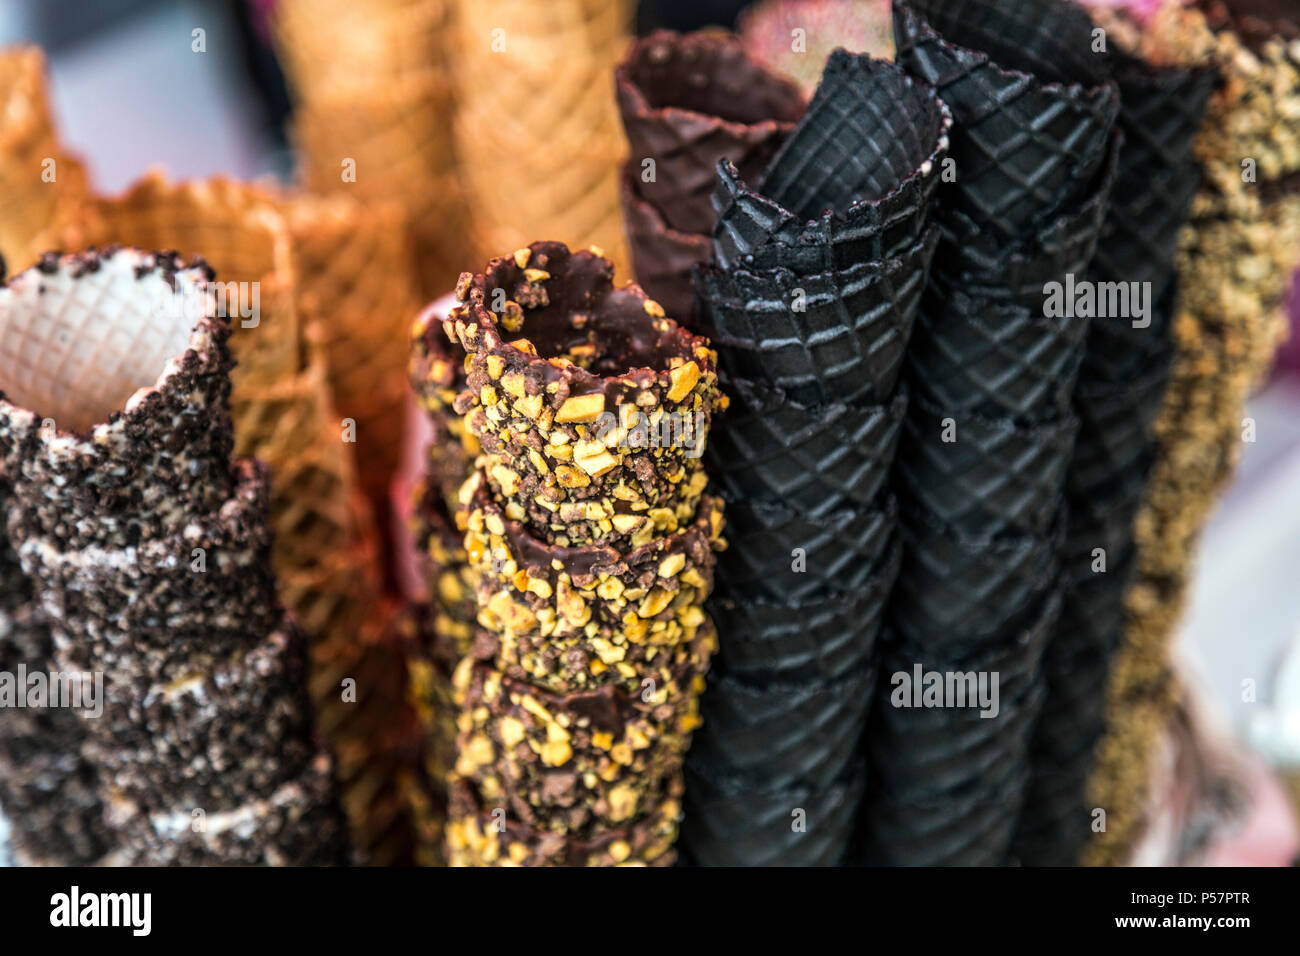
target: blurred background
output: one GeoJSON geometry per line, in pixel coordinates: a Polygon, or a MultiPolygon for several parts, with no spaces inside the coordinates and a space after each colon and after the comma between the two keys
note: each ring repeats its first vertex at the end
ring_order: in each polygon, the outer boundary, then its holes
{"type": "MultiPolygon", "coordinates": [[[[289,182],[295,166],[286,131],[292,104],[272,49],[266,18],[274,0],[8,0],[0,6],[0,44],[36,43],[47,52],[56,121],[68,146],[84,158],[97,191],[121,192],[151,166],[161,164],[174,179],[222,174],[246,180],[266,176],[289,182]],[[195,51],[196,29],[204,30],[204,51],[195,51]]],[[[1240,470],[1203,537],[1194,592],[1180,631],[1181,663],[1200,688],[1212,717],[1230,736],[1275,751],[1300,738],[1300,444],[1300,334],[1284,350],[1267,387],[1252,400],[1248,413],[1256,422],[1256,440],[1246,445],[1240,470]],[[1245,679],[1257,683],[1258,702],[1242,699],[1245,679]]],[[[644,0],[638,13],[638,31],[662,26],[685,31],[709,23],[730,26],[746,4],[737,0],[644,0]]],[[[1300,753],[1273,753],[1272,758],[1300,767],[1300,753]]],[[[1292,328],[1300,315],[1300,297],[1293,297],[1292,328]]]]}

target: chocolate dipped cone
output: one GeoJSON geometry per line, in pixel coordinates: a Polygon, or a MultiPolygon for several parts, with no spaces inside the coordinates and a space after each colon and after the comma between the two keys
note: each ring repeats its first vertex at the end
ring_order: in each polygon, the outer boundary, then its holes
{"type": "Polygon", "coordinates": [[[794,85],[769,73],[748,57],[739,41],[719,33],[676,34],[662,30],[636,42],[614,72],[620,115],[628,140],[632,186],[638,196],[656,209],[668,227],[685,234],[710,234],[715,220],[709,205],[718,160],[728,159],[746,179],[760,173],[804,112],[804,98],[794,85]],[[637,176],[646,158],[654,161],[654,177],[637,176]]]}
{"type": "Polygon", "coordinates": [[[617,290],[612,284],[613,264],[590,251],[571,253],[562,243],[538,242],[509,256],[492,259],[485,274],[462,274],[457,304],[443,325],[467,355],[467,387],[455,401],[485,453],[484,474],[494,493],[514,503],[532,533],[553,544],[579,545],[599,540],[644,545],[657,533],[690,520],[707,482],[699,463],[714,410],[725,406],[717,388],[716,357],[706,340],[684,331],[633,283],[617,290]]]}
{"type": "Polygon", "coordinates": [[[639,284],[663,306],[668,314],[680,320],[689,327],[694,327],[695,295],[691,276],[695,266],[710,261],[712,245],[708,234],[688,234],[671,229],[654,206],[638,195],[631,170],[626,170],[622,182],[622,203],[632,265],[639,284]]]}

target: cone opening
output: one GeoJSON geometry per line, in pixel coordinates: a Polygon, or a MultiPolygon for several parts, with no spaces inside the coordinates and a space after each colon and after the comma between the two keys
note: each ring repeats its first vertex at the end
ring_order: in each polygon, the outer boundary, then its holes
{"type": "Polygon", "coordinates": [[[636,369],[669,370],[674,359],[692,360],[695,340],[672,321],[634,283],[617,289],[612,284],[614,264],[590,249],[573,252],[559,242],[537,242],[513,255],[492,260],[486,273],[472,280],[474,290],[483,292],[482,306],[512,339],[524,338],[535,348],[537,357],[552,366],[570,364],[601,377],[617,377],[636,369]],[[507,303],[516,303],[522,307],[513,318],[507,303]]]}
{"type": "Polygon", "coordinates": [[[183,268],[179,258],[131,249],[94,250],[61,258],[49,253],[40,264],[14,277],[0,291],[0,385],[9,401],[53,422],[55,430],[84,434],[131,404],[139,391],[158,385],[170,362],[185,352],[194,326],[213,311],[206,266],[183,268]]]}

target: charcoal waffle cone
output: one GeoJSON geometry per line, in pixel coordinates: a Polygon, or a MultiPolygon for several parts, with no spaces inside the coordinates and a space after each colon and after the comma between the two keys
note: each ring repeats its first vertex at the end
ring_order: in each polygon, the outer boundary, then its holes
{"type": "MultiPolygon", "coordinates": [[[[1112,192],[1111,203],[1099,237],[1092,269],[1099,280],[1149,282],[1158,296],[1168,284],[1174,272],[1179,235],[1187,221],[1192,201],[1200,184],[1200,168],[1190,156],[1180,166],[1136,178],[1119,177],[1112,192]]],[[[1121,152],[1121,175],[1127,146],[1121,152]]]]}
{"type": "Polygon", "coordinates": [[[897,509],[892,496],[887,496],[877,508],[847,509],[816,518],[803,516],[785,506],[754,501],[735,501],[728,506],[728,548],[719,559],[716,574],[720,594],[743,600],[755,595],[774,602],[803,600],[819,594],[847,594],[866,584],[879,569],[897,525],[897,509]]]}
{"type": "Polygon", "coordinates": [[[73,220],[90,195],[82,164],[67,152],[59,142],[52,118],[45,76],[47,67],[43,53],[36,47],[13,47],[0,55],[0,114],[6,118],[0,138],[0,252],[13,270],[25,268],[47,250],[59,247],[61,231],[73,220]]]}
{"type": "Polygon", "coordinates": [[[553,544],[580,545],[603,540],[640,546],[652,540],[663,511],[688,521],[706,481],[699,464],[714,410],[720,407],[715,353],[704,339],[686,332],[635,284],[612,287],[613,263],[589,250],[572,253],[560,242],[537,242],[510,255],[492,259],[483,275],[462,274],[457,302],[443,326],[466,352],[467,386],[454,403],[491,460],[484,474],[495,493],[522,508],[531,532],[553,544]],[[548,436],[539,443],[539,428],[548,436]]]}
{"type": "Polygon", "coordinates": [[[682,825],[682,857],[697,866],[837,866],[843,861],[866,784],[865,769],[857,765],[842,779],[822,789],[802,784],[787,789],[757,788],[722,777],[713,777],[688,762],[686,779],[685,818],[682,825]]]}
{"type": "Polygon", "coordinates": [[[1010,623],[1053,588],[1065,517],[1058,514],[1057,526],[1050,535],[976,539],[955,533],[921,511],[904,509],[900,523],[905,557],[891,605],[892,624],[907,639],[931,648],[956,640],[980,640],[1003,633],[1010,623]]]}
{"type": "Polygon", "coordinates": [[[946,144],[946,134],[937,141],[935,158],[926,161],[901,185],[881,199],[865,199],[853,204],[842,214],[830,208],[812,220],[803,221],[776,202],[748,187],[732,164],[724,160],[718,163],[717,184],[713,201],[719,217],[713,240],[714,259],[723,268],[745,267],[756,271],[784,267],[802,276],[847,269],[864,261],[893,259],[901,255],[923,238],[938,177],[920,175],[938,167],[946,144]]]}
{"type": "Polygon", "coordinates": [[[446,855],[450,866],[615,866],[620,865],[671,866],[677,857],[673,846],[677,838],[682,804],[677,799],[667,799],[645,816],[622,828],[606,830],[590,839],[570,838],[560,834],[537,830],[507,815],[503,819],[494,805],[463,780],[453,779],[450,789],[450,807],[446,833],[446,855]]]}
{"type": "Polygon", "coordinates": [[[715,597],[708,609],[724,641],[714,671],[729,673],[758,686],[768,681],[787,684],[834,680],[851,672],[861,672],[867,666],[883,623],[885,607],[901,564],[902,550],[896,543],[874,575],[858,590],[846,596],[816,596],[803,601],[772,602],[759,598],[715,597]]]}
{"type": "Polygon", "coordinates": [[[907,359],[910,380],[919,399],[955,417],[974,416],[1012,419],[1026,424],[1055,417],[1068,408],[1082,361],[1089,322],[1081,317],[1047,318],[1026,307],[967,295],[958,291],[943,293],[932,287],[923,298],[907,359]]]}
{"type": "Polygon", "coordinates": [[[1207,107],[1219,81],[1217,70],[1203,65],[1157,65],[1121,51],[1112,51],[1112,71],[1119,89],[1121,102],[1118,124],[1124,135],[1124,154],[1121,161],[1121,180],[1132,183],[1185,168],[1196,138],[1202,128],[1207,107]]]}
{"type": "Polygon", "coordinates": [[[1090,324],[1088,342],[1080,377],[1081,386],[1093,383],[1122,383],[1145,378],[1152,368],[1166,367],[1172,362],[1175,350],[1173,327],[1178,313],[1179,283],[1171,279],[1166,285],[1164,293],[1151,299],[1147,316],[1143,319],[1115,318],[1096,319],[1090,324]]]}
{"type": "Polygon", "coordinates": [[[538,234],[550,234],[577,247],[599,245],[617,262],[627,262],[619,197],[619,172],[625,150],[614,98],[612,71],[628,43],[632,12],[626,0],[565,0],[550,5],[542,17],[527,0],[459,0],[455,5],[459,54],[452,60],[459,96],[455,127],[456,145],[473,214],[472,226],[481,255],[522,247],[538,234]],[[494,31],[503,29],[508,35],[494,48],[494,31]],[[570,144],[584,143],[576,154],[570,144]]]}
{"type": "Polygon", "coordinates": [[[215,508],[231,494],[229,398],[231,358],[225,343],[230,331],[209,290],[210,270],[200,261],[188,266],[178,257],[119,248],[62,257],[48,255],[38,266],[9,279],[0,290],[0,376],[8,392],[0,401],[0,459],[12,483],[13,500],[31,533],[58,534],[63,547],[128,543],[140,537],[177,533],[191,516],[215,508]]]}
{"type": "Polygon", "coordinates": [[[908,411],[896,465],[898,480],[907,488],[910,500],[958,534],[981,537],[1048,534],[1057,509],[1080,422],[1066,412],[1045,425],[1021,425],[1010,419],[986,419],[970,415],[955,417],[948,411],[915,400],[908,411]],[[945,440],[949,424],[953,427],[952,440],[945,440]]]}
{"type": "Polygon", "coordinates": [[[894,806],[870,800],[862,812],[867,835],[863,861],[870,865],[919,866],[993,866],[1002,864],[1010,844],[1018,810],[1022,802],[1028,775],[1023,770],[1008,780],[937,797],[918,797],[894,806]]]}
{"type": "Polygon", "coordinates": [[[703,727],[691,749],[692,767],[707,769],[708,773],[766,788],[784,789],[802,784],[820,788],[834,783],[857,758],[876,676],[866,667],[830,681],[790,684],[768,682],[754,686],[729,673],[711,679],[702,706],[703,727]]]}
{"type": "Polygon", "coordinates": [[[397,463],[407,390],[403,375],[409,355],[405,337],[417,308],[417,291],[399,266],[412,256],[400,206],[392,203],[361,204],[343,195],[324,198],[294,197],[287,209],[296,279],[296,307],[302,325],[318,338],[324,349],[335,411],[340,417],[356,420],[357,459],[361,483],[373,503],[385,501],[397,463]],[[385,262],[398,268],[383,268],[385,262]]]}
{"type": "Polygon", "coordinates": [[[637,174],[646,158],[655,161],[655,178],[638,182],[637,193],[658,211],[668,228],[687,234],[710,234],[715,221],[709,206],[717,162],[726,157],[747,177],[759,174],[804,112],[804,99],[797,86],[768,72],[748,56],[739,40],[717,33],[677,34],[661,30],[635,43],[614,72],[619,109],[630,152],[629,170],[637,174]]]}
{"type": "Polygon", "coordinates": [[[935,258],[935,270],[952,286],[970,294],[1010,300],[1037,310],[1044,306],[1047,283],[1067,283],[1067,276],[1084,276],[1094,256],[1113,190],[1121,145],[1119,137],[1113,137],[1103,163],[1085,195],[1035,229],[1008,243],[956,207],[944,207],[940,220],[944,240],[935,258]]]}
{"type": "Polygon", "coordinates": [[[702,269],[697,273],[701,325],[719,348],[722,364],[732,376],[775,384],[801,405],[834,402],[865,404],[885,402],[893,393],[939,235],[933,229],[901,257],[883,262],[862,262],[842,272],[800,277],[784,267],[765,271],[702,269]]]}
{"type": "Polygon", "coordinates": [[[711,244],[707,235],[689,234],[671,229],[653,205],[640,197],[636,183],[632,180],[633,170],[628,167],[623,178],[621,197],[632,267],[639,284],[673,317],[689,328],[695,328],[695,296],[692,273],[697,264],[708,262],[711,258],[711,244]]]}
{"type": "Polygon", "coordinates": [[[699,695],[708,661],[706,654],[699,668],[683,669],[673,681],[656,685],[652,694],[628,693],[611,688],[565,695],[549,694],[468,659],[458,666],[453,680],[459,716],[455,773],[486,797],[506,807],[511,816],[532,827],[572,838],[590,838],[650,816],[666,799],[680,800],[682,763],[699,719],[699,695]]]}
{"type": "Polygon", "coordinates": [[[1071,497],[1083,497],[1116,481],[1119,475],[1142,470],[1152,437],[1152,429],[1167,387],[1170,373],[1168,363],[1148,370],[1141,379],[1129,383],[1085,382],[1075,392],[1075,407],[1081,423],[1073,461],[1068,476],[1068,488],[1071,497]]]}
{"type": "Polygon", "coordinates": [[[500,639],[486,650],[508,672],[525,677],[535,684],[561,693],[614,683],[633,693],[646,678],[663,684],[676,672],[683,654],[700,663],[699,638],[711,631],[701,606],[712,589],[714,552],[721,549],[722,508],[718,498],[704,497],[694,523],[674,534],[653,538],[648,544],[622,551],[608,545],[589,545],[578,548],[544,545],[504,513],[476,474],[465,486],[464,504],[456,522],[466,527],[465,544],[470,568],[478,574],[479,622],[500,639]]]}
{"type": "Polygon", "coordinates": [[[1118,91],[1110,81],[1102,59],[1090,54],[1092,25],[1084,11],[1061,0],[1037,0],[1012,7],[983,0],[944,5],[930,0],[896,1],[894,23],[898,62],[912,75],[932,85],[951,109],[956,124],[950,151],[961,173],[949,202],[1005,244],[1031,232],[1081,198],[1103,163],[1119,107],[1118,91]]]}
{"type": "MultiPolygon", "coordinates": [[[[860,203],[881,204],[878,214],[882,225],[900,212],[912,183],[938,177],[938,161],[944,156],[949,122],[947,111],[928,88],[909,79],[897,66],[839,49],[829,57],[822,79],[802,120],[771,161],[757,187],[759,192],[805,222],[816,219],[829,209],[851,220],[871,213],[853,208],[860,203]]],[[[911,215],[925,219],[924,197],[911,215]]]]}
{"type": "Polygon", "coordinates": [[[726,426],[713,434],[704,457],[710,474],[728,495],[737,500],[779,501],[802,514],[815,517],[843,508],[871,505],[888,477],[907,405],[907,389],[901,386],[888,404],[857,406],[838,404],[807,406],[790,401],[779,389],[758,383],[732,379],[725,387],[731,401],[726,414],[726,426]]]}

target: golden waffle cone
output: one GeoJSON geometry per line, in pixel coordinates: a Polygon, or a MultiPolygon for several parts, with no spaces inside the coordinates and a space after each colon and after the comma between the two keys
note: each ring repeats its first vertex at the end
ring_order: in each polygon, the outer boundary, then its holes
{"type": "Polygon", "coordinates": [[[297,98],[308,101],[324,95],[339,86],[362,82],[378,86],[392,79],[442,63],[446,56],[444,45],[451,6],[444,0],[376,0],[362,5],[343,0],[284,0],[276,5],[274,24],[276,43],[297,98]]]}
{"type": "Polygon", "coordinates": [[[361,484],[379,514],[386,514],[386,504],[401,445],[407,390],[405,375],[408,352],[405,335],[417,308],[417,295],[404,272],[386,266],[410,261],[411,251],[401,208],[393,203],[363,204],[345,195],[326,197],[296,197],[285,205],[292,235],[299,317],[310,335],[321,343],[326,355],[335,410],[340,416],[356,420],[357,455],[361,484]]]}
{"type": "Polygon", "coordinates": [[[452,108],[451,86],[443,74],[428,70],[373,90],[361,85],[335,88],[326,96],[300,104],[294,118],[294,136],[302,157],[302,174],[306,187],[314,193],[346,193],[363,202],[397,201],[405,209],[414,243],[414,267],[423,297],[432,298],[449,292],[463,263],[467,217],[448,126],[452,108]],[[344,163],[351,159],[355,165],[355,181],[344,181],[344,163]]]}
{"type": "MultiPolygon", "coordinates": [[[[1091,864],[1125,864],[1146,826],[1150,772],[1157,744],[1180,698],[1168,651],[1189,589],[1191,565],[1202,530],[1241,454],[1246,401],[1267,369],[1284,332],[1283,299],[1300,244],[1300,195],[1265,196],[1266,184],[1300,172],[1300,72],[1276,40],[1257,52],[1246,51],[1235,34],[1211,32],[1202,13],[1169,3],[1132,45],[1156,62],[1213,62],[1223,75],[1224,84],[1212,100],[1195,150],[1206,175],[1179,253],[1180,304],[1173,329],[1177,352],[1171,381],[1156,428],[1159,451],[1135,529],[1138,546],[1138,574],[1126,599],[1127,631],[1111,677],[1107,735],[1100,745],[1088,803],[1107,810],[1107,832],[1099,834],[1084,858],[1091,864]],[[1257,158],[1259,183],[1243,182],[1241,158],[1257,158]]],[[[1125,40],[1123,31],[1098,12],[1113,39],[1125,40]]]]}
{"type": "Polygon", "coordinates": [[[294,281],[289,231],[270,193],[256,186],[222,178],[168,183],[162,171],[152,170],[121,196],[91,200],[75,225],[65,232],[65,241],[72,247],[121,243],[148,249],[177,249],[186,255],[199,254],[216,270],[219,283],[257,283],[260,309],[255,327],[245,327],[245,319],[231,312],[231,349],[239,363],[232,377],[236,392],[293,374],[300,364],[298,319],[293,304],[294,281]]]}
{"type": "Polygon", "coordinates": [[[75,218],[78,210],[90,195],[84,168],[59,145],[53,123],[45,77],[47,64],[39,48],[21,47],[0,54],[0,249],[12,272],[23,270],[44,252],[57,247],[63,231],[75,218]]]}
{"type": "Polygon", "coordinates": [[[524,245],[542,233],[577,247],[597,244],[615,261],[626,261],[619,198],[618,168],[625,148],[613,98],[612,71],[629,40],[630,5],[622,0],[557,0],[542,9],[523,0],[459,0],[456,6],[460,56],[454,60],[459,100],[455,132],[474,215],[473,235],[481,256],[524,245]]]}

